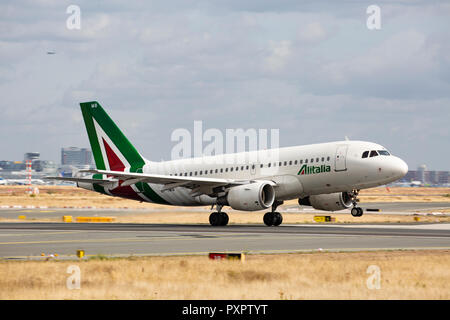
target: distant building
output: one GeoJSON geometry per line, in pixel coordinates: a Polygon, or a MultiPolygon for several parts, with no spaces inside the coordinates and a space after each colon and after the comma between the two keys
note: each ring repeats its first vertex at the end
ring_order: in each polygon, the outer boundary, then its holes
{"type": "Polygon", "coordinates": [[[0,168],[5,171],[18,171],[25,170],[26,166],[24,162],[20,161],[6,161],[2,160],[1,162],[0,160],[0,168]]]}
{"type": "Polygon", "coordinates": [[[66,147],[68,148],[62,148],[61,151],[61,164],[63,165],[84,166],[88,166],[92,164],[92,153],[90,149],[84,148],[70,147],[66,147]]]}
{"type": "Polygon", "coordinates": [[[399,181],[404,182],[420,181],[422,184],[439,185],[450,184],[450,172],[446,171],[430,171],[420,170],[414,171],[416,170],[411,170],[399,181]]]}
{"type": "Polygon", "coordinates": [[[52,172],[56,171],[57,167],[55,163],[53,161],[47,160],[34,160],[32,164],[32,169],[36,171],[37,172],[52,172]]]}
{"type": "Polygon", "coordinates": [[[24,158],[24,162],[29,161],[29,160],[32,161],[39,160],[40,156],[40,153],[38,152],[27,152],[29,153],[25,153],[24,158]]]}
{"type": "Polygon", "coordinates": [[[416,180],[420,181],[425,184],[427,181],[428,180],[425,173],[427,170],[427,169],[426,165],[420,165],[417,170],[417,173],[416,180]]]}

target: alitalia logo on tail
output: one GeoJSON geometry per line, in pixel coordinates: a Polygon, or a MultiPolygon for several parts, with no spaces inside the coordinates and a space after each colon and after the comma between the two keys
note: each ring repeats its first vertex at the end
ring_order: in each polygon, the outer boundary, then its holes
{"type": "Polygon", "coordinates": [[[331,171],[331,167],[326,165],[314,166],[309,166],[305,164],[299,169],[298,175],[302,175],[317,174],[325,172],[329,172],[331,171]]]}

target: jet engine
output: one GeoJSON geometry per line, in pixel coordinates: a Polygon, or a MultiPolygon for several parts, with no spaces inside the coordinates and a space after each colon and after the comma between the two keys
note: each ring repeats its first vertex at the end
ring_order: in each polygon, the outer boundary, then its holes
{"type": "Polygon", "coordinates": [[[231,206],[234,210],[253,211],[262,210],[271,207],[275,199],[275,192],[273,187],[271,183],[266,181],[260,181],[248,184],[234,187],[230,188],[227,194],[225,199],[220,199],[219,203],[231,206]]]}
{"type": "Polygon", "coordinates": [[[298,201],[300,205],[311,206],[318,210],[332,211],[336,211],[346,209],[352,206],[352,201],[353,199],[351,194],[347,192],[342,192],[340,193],[324,194],[307,196],[309,197],[299,199],[298,201]]]}

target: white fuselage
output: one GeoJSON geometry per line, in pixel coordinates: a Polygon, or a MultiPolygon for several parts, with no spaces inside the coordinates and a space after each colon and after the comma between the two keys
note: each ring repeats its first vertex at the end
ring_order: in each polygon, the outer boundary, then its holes
{"type": "MultiPolygon", "coordinates": [[[[184,176],[245,180],[258,180],[273,181],[275,185],[276,200],[286,200],[305,197],[312,195],[342,192],[379,186],[398,180],[406,174],[408,167],[404,161],[397,157],[390,155],[383,146],[374,143],[359,141],[340,141],[334,142],[247,152],[161,162],[153,162],[147,161],[142,173],[184,176]],[[371,151],[382,151],[381,154],[370,156],[371,151]],[[367,157],[363,158],[364,151],[368,151],[367,157]]],[[[162,185],[150,184],[151,188],[162,198],[172,205],[207,205],[216,203],[216,199],[205,195],[199,196],[191,196],[191,189],[180,187],[164,191],[162,185]]]]}

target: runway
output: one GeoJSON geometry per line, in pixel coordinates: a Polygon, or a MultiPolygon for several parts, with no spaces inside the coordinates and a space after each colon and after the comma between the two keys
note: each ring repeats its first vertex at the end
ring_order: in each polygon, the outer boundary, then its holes
{"type": "MultiPolygon", "coordinates": [[[[79,216],[108,216],[112,217],[136,215],[157,212],[204,212],[206,216],[212,211],[207,207],[168,207],[164,208],[151,208],[143,210],[129,209],[99,209],[94,208],[90,209],[48,208],[0,208],[0,218],[17,219],[18,215],[26,215],[28,219],[56,219],[60,220],[63,215],[69,215],[75,218],[79,216]]],[[[407,214],[411,214],[416,211],[425,212],[431,212],[438,209],[450,209],[450,202],[381,202],[377,203],[361,203],[360,206],[366,209],[371,208],[379,209],[382,211],[374,213],[368,211],[363,214],[367,215],[376,214],[376,215],[389,214],[396,214],[400,215],[407,214]]],[[[302,208],[297,205],[287,205],[279,207],[281,212],[294,213],[315,213],[324,214],[324,212],[307,207],[302,208]]],[[[349,209],[337,212],[333,212],[333,215],[349,215],[349,209]]],[[[233,212],[230,208],[227,212],[233,212]]]]}
{"type": "Polygon", "coordinates": [[[58,254],[60,259],[75,258],[76,249],[85,250],[87,256],[99,255],[118,256],[183,255],[198,255],[216,251],[224,252],[277,253],[319,251],[350,251],[388,249],[450,249],[450,224],[378,225],[282,225],[278,227],[267,227],[263,225],[231,225],[224,227],[212,227],[208,225],[129,224],[107,224],[51,223],[0,223],[0,257],[4,259],[40,259],[42,254],[58,254]]]}

